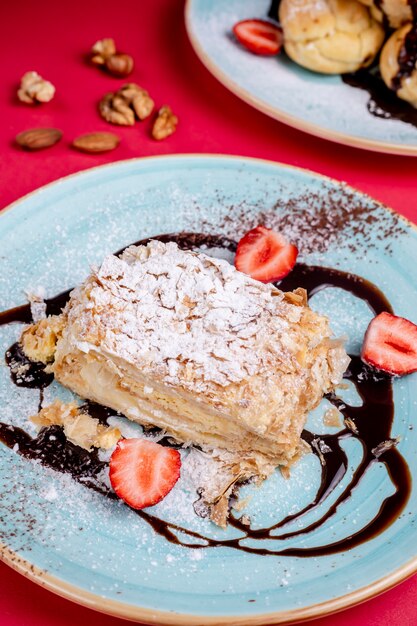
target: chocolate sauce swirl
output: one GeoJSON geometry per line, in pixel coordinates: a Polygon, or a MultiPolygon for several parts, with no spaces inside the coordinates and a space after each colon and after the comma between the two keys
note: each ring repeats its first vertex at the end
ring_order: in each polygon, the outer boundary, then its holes
{"type": "Polygon", "coordinates": [[[342,81],[350,86],[364,90],[368,92],[370,97],[367,103],[367,108],[370,114],[381,119],[394,119],[411,125],[417,128],[417,109],[407,102],[398,98],[395,91],[388,88],[383,81],[378,70],[363,69],[351,74],[346,74],[342,75],[342,81]]]}
{"type": "Polygon", "coordinates": [[[15,385],[22,387],[35,388],[42,389],[50,384],[53,380],[53,374],[50,374],[45,371],[45,364],[39,362],[35,362],[28,359],[24,353],[20,344],[16,342],[5,352],[5,359],[10,371],[10,374],[15,385]]]}
{"type": "MultiPolygon", "coordinates": [[[[278,520],[268,528],[254,528],[245,524],[233,513],[229,519],[230,524],[239,531],[239,536],[233,539],[215,539],[166,521],[147,511],[135,511],[157,533],[172,543],[191,548],[228,547],[253,554],[306,557],[327,555],[351,549],[381,533],[398,518],[410,495],[411,479],[408,466],[396,447],[397,441],[391,434],[394,412],[391,378],[387,375],[377,374],[365,365],[358,356],[353,355],[345,377],[354,384],[363,402],[362,406],[351,406],[333,393],[326,397],[343,414],[344,426],[337,434],[317,435],[306,430],[301,434],[321,463],[321,483],[312,502],[297,513],[278,520]],[[383,500],[375,517],[364,526],[340,540],[313,547],[280,546],[281,541],[311,534],[334,515],[343,502],[354,497],[356,488],[374,463],[383,463],[394,487],[394,493],[383,500]],[[322,512],[328,497],[342,481],[348,471],[348,460],[342,444],[349,439],[356,439],[362,446],[362,458],[349,482],[333,503],[322,512]],[[316,520],[301,528],[295,523],[316,508],[319,514],[316,520]],[[269,548],[264,547],[263,540],[268,540],[269,548]],[[277,547],[270,547],[272,539],[277,547]]],[[[18,443],[18,454],[37,461],[58,471],[71,474],[75,480],[111,499],[117,498],[99,477],[108,465],[99,459],[96,451],[88,452],[67,441],[62,429],[56,426],[42,429],[35,439],[21,429],[0,422],[0,441],[12,449],[18,443]]],[[[359,276],[330,268],[300,264],[278,285],[283,291],[303,286],[310,297],[322,289],[333,287],[341,288],[364,300],[375,314],[384,311],[392,311],[389,302],[376,286],[359,276]]],[[[234,252],[237,244],[229,238],[192,233],[180,233],[153,237],[165,242],[176,241],[182,249],[194,249],[199,247],[222,248],[234,252]]],[[[0,324],[31,322],[29,304],[0,313],[0,324]]],[[[104,423],[115,411],[88,401],[84,406],[89,413],[104,423]]],[[[59,313],[70,295],[69,290],[47,301],[47,314],[59,313]]],[[[12,357],[16,363],[22,356],[23,364],[27,364],[18,344],[14,344],[6,357],[10,366],[12,357]]],[[[34,373],[29,386],[43,388],[47,383],[40,372],[38,379],[34,373]]],[[[11,368],[12,381],[19,384],[11,368]]],[[[160,443],[171,445],[168,438],[160,443]]],[[[145,244],[148,239],[135,244],[145,244]]]]}

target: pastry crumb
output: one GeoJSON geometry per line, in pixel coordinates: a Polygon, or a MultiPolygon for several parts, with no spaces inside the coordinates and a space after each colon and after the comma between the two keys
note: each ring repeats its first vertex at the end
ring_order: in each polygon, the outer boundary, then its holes
{"type": "Polygon", "coordinates": [[[323,425],[330,427],[340,427],[342,423],[340,411],[336,407],[332,407],[327,409],[323,417],[323,425]]]}
{"type": "Polygon", "coordinates": [[[64,432],[68,440],[77,445],[87,450],[91,450],[92,447],[107,449],[112,448],[120,438],[121,434],[118,428],[104,425],[99,423],[99,420],[93,418],[75,403],[63,403],[56,399],[52,404],[41,409],[38,414],[30,417],[31,421],[40,428],[47,427],[54,425],[63,426],[64,432]]]}
{"type": "Polygon", "coordinates": [[[41,362],[46,364],[53,361],[57,343],[62,333],[65,323],[63,316],[54,315],[43,319],[31,325],[23,332],[20,340],[24,354],[32,361],[41,362]]]}
{"type": "Polygon", "coordinates": [[[224,495],[214,504],[210,506],[210,518],[212,522],[224,529],[227,527],[227,521],[229,513],[229,500],[228,496],[224,495]]]}

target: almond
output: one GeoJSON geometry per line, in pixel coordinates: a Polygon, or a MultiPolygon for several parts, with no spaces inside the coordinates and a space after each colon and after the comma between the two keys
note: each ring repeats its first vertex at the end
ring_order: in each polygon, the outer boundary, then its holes
{"type": "Polygon", "coordinates": [[[95,153],[106,152],[114,149],[120,144],[120,138],[113,133],[107,132],[95,132],[82,135],[78,137],[73,141],[72,146],[78,150],[89,153],[95,153]]]}
{"type": "Polygon", "coordinates": [[[53,146],[55,144],[62,138],[62,131],[54,128],[33,128],[19,133],[16,137],[16,141],[18,145],[27,150],[38,150],[53,146]]]}

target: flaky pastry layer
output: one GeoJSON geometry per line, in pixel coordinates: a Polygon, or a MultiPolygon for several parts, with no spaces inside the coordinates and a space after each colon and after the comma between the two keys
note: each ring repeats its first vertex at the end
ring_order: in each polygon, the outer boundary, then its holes
{"type": "Polygon", "coordinates": [[[180,442],[195,444],[220,456],[223,449],[244,472],[266,476],[277,465],[290,466],[299,452],[300,437],[307,415],[341,379],[349,360],[340,341],[333,339],[327,318],[316,313],[307,306],[303,289],[285,294],[273,286],[260,283],[239,272],[227,262],[198,253],[181,251],[176,244],[153,241],[146,246],[128,248],[120,259],[111,255],[74,291],[61,319],[63,330],[57,342],[52,369],[58,381],[82,396],[113,408],[141,424],[158,426],[180,442]]]}

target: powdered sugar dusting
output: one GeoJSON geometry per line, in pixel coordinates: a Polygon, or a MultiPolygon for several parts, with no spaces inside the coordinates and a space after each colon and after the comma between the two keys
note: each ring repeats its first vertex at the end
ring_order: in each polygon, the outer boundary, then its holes
{"type": "Polygon", "coordinates": [[[140,363],[142,371],[157,372],[166,383],[182,385],[191,389],[206,390],[212,383],[223,386],[241,381],[268,368],[270,352],[275,352],[281,360],[290,357],[283,342],[278,339],[283,330],[290,329],[290,322],[298,322],[303,308],[284,302],[282,292],[270,285],[264,285],[237,271],[226,261],[180,250],[176,244],[153,241],[146,246],[128,248],[120,259],[110,255],[81,289],[76,291],[69,308],[69,328],[74,320],[77,328],[81,328],[80,336],[73,339],[82,351],[94,350],[95,337],[104,335],[100,343],[100,350],[116,355],[134,363],[140,363]],[[267,344],[270,350],[262,350],[267,344]]]}

